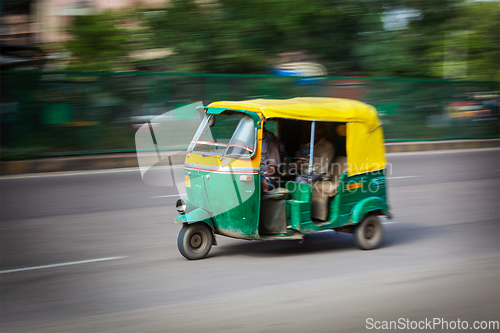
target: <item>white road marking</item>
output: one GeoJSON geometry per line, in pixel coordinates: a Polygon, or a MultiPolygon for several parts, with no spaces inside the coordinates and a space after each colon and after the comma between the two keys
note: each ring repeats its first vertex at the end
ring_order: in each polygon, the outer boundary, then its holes
{"type": "Polygon", "coordinates": [[[498,147],[488,147],[486,148],[479,148],[457,149],[435,150],[428,151],[406,152],[390,153],[386,153],[386,156],[404,156],[411,155],[415,156],[424,155],[441,154],[454,153],[458,153],[479,152],[490,151],[499,150],[500,148],[498,147]]]}
{"type": "MultiPolygon", "coordinates": [[[[52,172],[44,173],[28,174],[5,176],[0,176],[0,180],[20,179],[52,177],[69,176],[85,175],[100,174],[113,173],[128,172],[135,172],[139,171],[139,167],[133,167],[131,168],[125,168],[107,169],[83,171],[72,171],[52,172]]],[[[399,156],[414,155],[412,156],[435,154],[458,153],[477,152],[499,150],[500,148],[494,147],[489,148],[482,148],[460,149],[439,150],[431,151],[408,152],[394,153],[387,153],[386,156],[399,156]]],[[[183,164],[178,165],[173,165],[172,168],[184,168],[183,164]]],[[[168,169],[169,165],[162,168],[168,169]]],[[[155,167],[158,169],[162,167],[155,167]]]]}
{"type": "Polygon", "coordinates": [[[395,179],[401,179],[410,178],[421,177],[420,175],[416,175],[414,176],[404,176],[392,177],[388,177],[386,178],[390,180],[395,179]]]}
{"type": "Polygon", "coordinates": [[[0,274],[11,273],[25,271],[40,269],[59,267],[73,265],[97,262],[106,261],[119,259],[128,258],[123,256],[121,257],[111,257],[94,259],[78,261],[47,265],[30,267],[14,269],[0,271],[0,274]]]}
{"type": "Polygon", "coordinates": [[[176,195],[170,195],[154,196],[150,198],[160,198],[175,197],[180,197],[180,195],[178,194],[174,194],[176,195]]]}
{"type": "Polygon", "coordinates": [[[385,222],[381,222],[381,224],[395,224],[400,222],[397,221],[383,221],[385,222]]]}
{"type": "Polygon", "coordinates": [[[72,171],[54,172],[44,173],[26,174],[20,175],[4,176],[0,177],[0,180],[15,179],[38,178],[52,177],[71,176],[83,175],[100,174],[112,173],[131,172],[138,172],[139,168],[135,167],[133,168],[124,168],[104,170],[79,171],[75,171],[71,172],[72,171]]]}
{"type": "MultiPolygon", "coordinates": [[[[103,174],[115,173],[130,172],[140,172],[140,169],[137,167],[133,167],[131,168],[127,168],[105,169],[98,170],[80,171],[68,171],[56,172],[42,173],[28,174],[5,176],[0,176],[0,180],[16,179],[39,178],[51,177],[72,176],[82,175],[103,174]]],[[[176,169],[179,168],[184,168],[184,165],[173,165],[172,167],[176,169]]],[[[165,167],[161,167],[167,170],[170,166],[165,167]]],[[[157,170],[161,168],[158,166],[157,170]]]]}

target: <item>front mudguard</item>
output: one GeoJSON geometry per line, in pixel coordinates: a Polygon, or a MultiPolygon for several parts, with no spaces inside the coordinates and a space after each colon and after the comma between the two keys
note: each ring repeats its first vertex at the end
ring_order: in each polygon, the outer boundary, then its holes
{"type": "Polygon", "coordinates": [[[177,223],[186,223],[203,222],[210,226],[212,230],[214,230],[214,226],[213,221],[209,213],[205,210],[201,208],[197,208],[195,209],[190,211],[186,213],[178,215],[174,222],[177,223]]]}
{"type": "Polygon", "coordinates": [[[179,223],[188,224],[192,223],[201,222],[205,223],[211,228],[213,236],[214,241],[214,245],[218,246],[215,236],[215,230],[213,220],[209,213],[205,210],[201,208],[197,208],[195,209],[183,214],[179,214],[174,221],[174,223],[179,223]]]}
{"type": "Polygon", "coordinates": [[[376,211],[381,213],[379,215],[391,216],[388,210],[387,206],[386,201],[379,197],[368,197],[356,203],[351,212],[351,223],[355,224],[361,221],[368,213],[376,211]]]}

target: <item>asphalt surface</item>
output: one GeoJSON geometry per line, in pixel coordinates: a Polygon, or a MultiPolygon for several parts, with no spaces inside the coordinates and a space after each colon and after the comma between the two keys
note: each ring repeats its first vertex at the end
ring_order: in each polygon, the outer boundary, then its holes
{"type": "MultiPolygon", "coordinates": [[[[0,250],[0,331],[5,332],[356,332],[376,331],[386,321],[396,321],[399,325],[426,320],[435,322],[434,331],[447,331],[437,320],[448,321],[449,329],[458,320],[471,331],[475,322],[500,321],[500,149],[484,149],[395,154],[387,156],[393,170],[388,181],[390,202],[395,219],[384,224],[385,237],[380,249],[363,252],[354,246],[351,235],[328,231],[307,235],[303,244],[297,241],[253,242],[220,237],[206,260],[188,261],[177,252],[176,238],[181,226],[172,222],[176,215],[174,205],[176,198],[172,188],[152,187],[143,183],[139,172],[133,169],[7,177],[0,178],[1,199],[0,250]]],[[[489,332],[500,331],[490,326],[489,332]]]]}

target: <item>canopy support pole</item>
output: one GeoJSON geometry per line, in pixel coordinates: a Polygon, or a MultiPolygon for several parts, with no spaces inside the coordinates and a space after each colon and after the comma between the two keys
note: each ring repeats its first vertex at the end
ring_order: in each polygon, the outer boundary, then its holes
{"type": "Polygon", "coordinates": [[[311,132],[310,145],[309,160],[308,179],[308,184],[311,185],[312,183],[313,163],[314,144],[315,132],[315,127],[316,121],[313,121],[311,125],[311,132]]]}

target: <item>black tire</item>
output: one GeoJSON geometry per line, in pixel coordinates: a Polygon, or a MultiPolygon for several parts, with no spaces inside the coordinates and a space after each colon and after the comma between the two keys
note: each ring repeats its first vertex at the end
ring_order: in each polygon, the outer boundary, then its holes
{"type": "Polygon", "coordinates": [[[369,250],[377,248],[380,244],[382,240],[383,236],[383,229],[378,217],[372,214],[369,214],[358,224],[353,234],[355,243],[357,247],[363,250],[369,250]]]}
{"type": "Polygon", "coordinates": [[[195,260],[204,258],[209,252],[213,243],[213,236],[212,231],[209,226],[202,222],[199,222],[191,224],[184,224],[180,232],[179,233],[177,242],[179,251],[184,257],[190,260],[195,260]]]}

